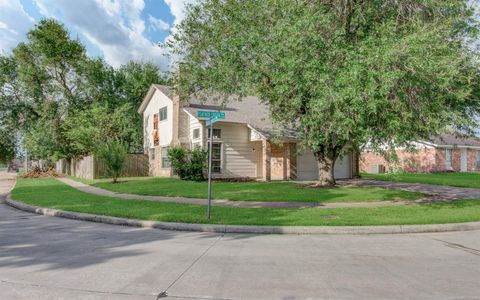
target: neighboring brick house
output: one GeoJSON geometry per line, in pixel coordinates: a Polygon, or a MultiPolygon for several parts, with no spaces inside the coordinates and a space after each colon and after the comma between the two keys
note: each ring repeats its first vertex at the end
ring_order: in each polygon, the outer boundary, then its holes
{"type": "MultiPolygon", "coordinates": [[[[181,145],[187,148],[198,146],[207,149],[208,134],[205,121],[197,117],[199,111],[225,111],[226,119],[214,124],[213,132],[212,161],[214,177],[219,178],[249,178],[263,180],[318,180],[318,168],[312,152],[299,152],[295,133],[279,134],[269,117],[268,108],[255,97],[246,97],[239,101],[231,101],[225,106],[221,106],[211,99],[201,102],[194,98],[182,101],[173,93],[169,87],[160,85],[152,85],[138,111],[143,114],[144,124],[144,152],[149,154],[150,170],[150,176],[172,176],[172,172],[167,155],[168,147],[175,145],[181,145]]],[[[336,178],[350,178],[358,174],[357,160],[355,156],[347,151],[341,159],[337,160],[334,173],[336,178]]]]}
{"type": "Polygon", "coordinates": [[[430,141],[424,141],[415,143],[415,151],[411,152],[400,149],[396,151],[398,158],[398,163],[388,164],[381,155],[372,152],[366,151],[361,154],[360,165],[361,172],[374,173],[402,170],[406,172],[419,173],[450,171],[458,171],[463,172],[480,171],[480,138],[473,137],[469,138],[463,138],[450,134],[444,134],[434,138],[430,141]]]}

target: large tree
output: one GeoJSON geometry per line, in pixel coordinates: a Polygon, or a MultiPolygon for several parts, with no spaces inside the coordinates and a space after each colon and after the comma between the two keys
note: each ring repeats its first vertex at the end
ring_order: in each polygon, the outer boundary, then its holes
{"type": "Polygon", "coordinates": [[[179,59],[175,87],[181,95],[213,93],[242,96],[255,95],[268,104],[273,118],[280,125],[298,130],[303,145],[314,152],[319,168],[319,186],[335,184],[333,173],[335,161],[347,145],[357,149],[368,142],[370,146],[379,150],[389,145],[405,145],[414,140],[428,138],[449,126],[468,131],[474,124],[471,116],[480,110],[479,102],[473,86],[478,76],[476,54],[468,44],[477,34],[478,28],[467,0],[407,0],[403,1],[393,0],[264,0],[204,0],[188,8],[186,17],[179,27],[168,46],[179,59]]]}
{"type": "Polygon", "coordinates": [[[115,69],[99,58],[93,59],[86,56],[85,48],[78,39],[73,39],[62,24],[52,19],[43,19],[31,30],[27,33],[26,41],[14,48],[11,55],[0,55],[0,128],[11,128],[20,132],[13,137],[23,137],[23,144],[32,158],[45,159],[65,157],[70,158],[91,153],[93,145],[109,138],[122,139],[131,152],[142,150],[142,122],[139,115],[136,111],[149,87],[153,83],[164,83],[165,80],[157,66],[150,63],[132,62],[115,69]],[[109,122],[110,117],[114,118],[109,122]]]}

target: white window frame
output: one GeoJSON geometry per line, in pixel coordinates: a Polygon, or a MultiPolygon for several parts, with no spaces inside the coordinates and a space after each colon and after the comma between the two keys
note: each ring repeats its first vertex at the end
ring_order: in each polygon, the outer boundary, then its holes
{"type": "Polygon", "coordinates": [[[160,122],[164,121],[168,119],[168,107],[166,106],[159,108],[159,122],[160,122]],[[163,116],[164,118],[161,117],[163,116]],[[164,117],[163,115],[164,113],[164,117]]]}
{"type": "MultiPolygon", "coordinates": [[[[220,128],[213,128],[212,131],[214,141],[216,139],[221,139],[221,136],[222,132],[220,128]],[[219,133],[218,134],[216,137],[215,132],[219,133]]],[[[208,131],[207,138],[210,139],[210,130],[211,129],[207,128],[207,133],[208,131]]]]}
{"type": "Polygon", "coordinates": [[[194,128],[192,131],[192,139],[195,140],[200,139],[201,135],[200,132],[200,128],[194,128]],[[198,133],[198,136],[195,136],[195,133],[198,133]]]}
{"type": "Polygon", "coordinates": [[[163,169],[167,169],[171,167],[171,165],[170,161],[168,157],[168,148],[170,147],[161,147],[160,156],[161,164],[161,168],[163,169]]]}

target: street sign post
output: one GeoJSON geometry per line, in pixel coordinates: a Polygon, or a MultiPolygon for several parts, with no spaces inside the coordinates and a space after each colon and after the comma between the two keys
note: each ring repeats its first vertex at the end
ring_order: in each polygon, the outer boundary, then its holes
{"type": "Polygon", "coordinates": [[[200,118],[208,119],[206,121],[206,126],[209,127],[209,139],[208,162],[208,191],[207,218],[210,219],[211,215],[211,201],[212,197],[211,193],[212,175],[212,152],[213,130],[213,124],[220,120],[225,119],[225,112],[213,111],[198,111],[197,116],[200,118]]]}

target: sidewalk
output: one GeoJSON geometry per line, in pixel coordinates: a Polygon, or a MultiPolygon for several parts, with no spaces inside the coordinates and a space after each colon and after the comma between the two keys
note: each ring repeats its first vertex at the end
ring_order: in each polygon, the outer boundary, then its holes
{"type": "MultiPolygon", "coordinates": [[[[405,184],[389,182],[378,182],[370,181],[356,180],[354,181],[344,181],[340,184],[349,184],[365,186],[375,186],[395,188],[422,192],[429,195],[423,198],[414,200],[385,201],[365,202],[344,202],[332,203],[298,202],[266,202],[244,201],[216,200],[212,200],[212,205],[216,206],[239,207],[262,208],[322,208],[326,209],[339,208],[366,208],[390,206],[408,205],[413,204],[466,199],[480,198],[480,189],[449,188],[440,186],[420,185],[405,184]]],[[[142,195],[118,193],[92,186],[67,178],[58,178],[58,180],[80,191],[96,195],[125,199],[144,200],[148,201],[165,202],[186,203],[200,205],[205,205],[207,200],[196,198],[169,197],[142,195]]]]}
{"type": "Polygon", "coordinates": [[[10,191],[13,187],[15,183],[15,178],[17,174],[15,173],[11,173],[4,171],[0,171],[0,201],[4,201],[6,196],[10,191]]]}

